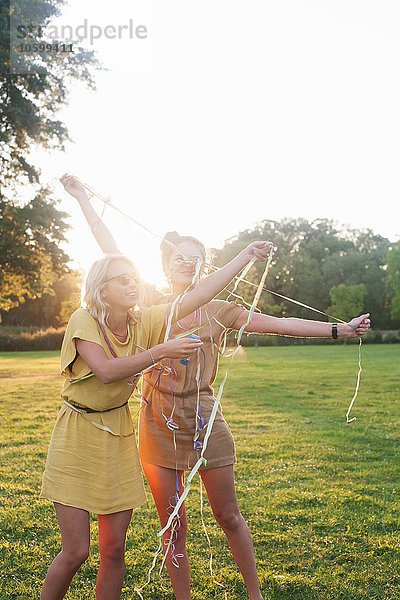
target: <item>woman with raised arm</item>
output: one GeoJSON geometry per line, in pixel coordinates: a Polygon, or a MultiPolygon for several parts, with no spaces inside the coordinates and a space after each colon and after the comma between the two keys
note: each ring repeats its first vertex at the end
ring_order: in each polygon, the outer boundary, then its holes
{"type": "MultiPolygon", "coordinates": [[[[162,528],[167,524],[171,508],[183,489],[185,471],[190,470],[198,460],[214,401],[212,385],[217,371],[219,341],[227,330],[238,330],[247,323],[249,314],[246,309],[232,302],[213,300],[184,318],[179,318],[171,332],[172,338],[186,331],[195,331],[204,345],[188,360],[172,360],[170,373],[167,377],[156,368],[148,371],[144,377],[142,409],[140,413],[139,450],[142,466],[154,497],[162,528]]],[[[234,442],[229,428],[219,408],[204,456],[206,463],[199,472],[206,489],[214,516],[224,532],[237,565],[241,572],[251,600],[259,600],[261,596],[251,535],[239,509],[236,494],[233,467],[235,461],[234,442]]],[[[206,249],[200,241],[190,236],[180,236],[174,232],[167,235],[161,246],[163,267],[171,287],[170,300],[176,299],[192,284],[196,261],[206,262],[206,249]]],[[[186,543],[187,521],[184,503],[179,514],[179,528],[176,521],[164,535],[164,546],[167,550],[166,564],[177,600],[190,599],[190,574],[186,543]]],[[[332,323],[293,318],[285,319],[255,313],[244,331],[299,337],[332,337],[332,323]]],[[[105,252],[116,248],[112,235],[94,211],[84,188],[78,188],[76,180],[66,177],[63,182],[70,194],[78,199],[88,221],[97,225],[92,230],[100,246],[105,252]]],[[[337,327],[337,337],[356,337],[364,335],[370,326],[369,315],[365,314],[337,327]]]]}
{"type": "MultiPolygon", "coordinates": [[[[50,565],[41,594],[42,600],[57,600],[64,597],[74,575],[88,555],[90,542],[89,513],[98,513],[100,566],[96,584],[96,599],[101,600],[119,599],[125,570],[124,561],[125,538],[133,509],[145,502],[145,497],[133,426],[127,402],[141,373],[166,358],[185,359],[202,346],[202,342],[191,338],[163,342],[166,318],[171,310],[167,304],[140,309],[141,288],[139,275],[132,261],[121,255],[109,255],[93,264],[88,273],[83,293],[83,306],[74,312],[68,323],[61,350],[61,367],[64,383],[61,395],[63,402],[52,433],[43,480],[41,496],[54,502],[62,538],[62,550],[50,565]]],[[[263,242],[252,244],[223,270],[211,276],[186,295],[176,307],[177,316],[188,314],[219,293],[254,255],[264,260],[269,246],[263,242]]]]}
{"type": "MultiPolygon", "coordinates": [[[[142,466],[155,500],[162,528],[167,524],[172,499],[177,495],[176,481],[180,481],[178,495],[183,490],[184,473],[196,464],[203,444],[209,418],[215,401],[212,387],[217,370],[220,340],[226,330],[238,330],[246,324],[244,331],[300,337],[331,337],[333,324],[293,318],[286,319],[255,313],[247,326],[249,312],[243,307],[233,302],[213,300],[175,324],[171,332],[173,338],[186,330],[195,330],[204,345],[187,361],[171,360],[172,371],[170,377],[163,377],[155,368],[145,374],[142,393],[146,401],[142,404],[139,427],[139,450],[142,466]],[[172,413],[176,429],[172,432],[166,427],[165,415],[168,419],[172,413]]],[[[215,518],[225,534],[233,556],[246,584],[249,600],[259,600],[261,596],[251,535],[239,508],[236,495],[233,466],[235,462],[234,441],[229,428],[219,408],[204,455],[207,462],[199,471],[215,518]]],[[[206,261],[205,246],[196,238],[180,236],[174,232],[167,235],[161,246],[164,270],[172,288],[172,299],[182,293],[193,277],[193,264],[183,261],[181,254],[206,261]]],[[[179,528],[165,531],[164,540],[166,548],[173,535],[173,546],[167,557],[166,563],[177,599],[186,600],[190,599],[190,577],[186,541],[187,523],[184,505],[179,513],[179,528]]],[[[355,337],[365,334],[369,327],[369,315],[365,314],[346,324],[337,324],[338,337],[355,337]]]]}

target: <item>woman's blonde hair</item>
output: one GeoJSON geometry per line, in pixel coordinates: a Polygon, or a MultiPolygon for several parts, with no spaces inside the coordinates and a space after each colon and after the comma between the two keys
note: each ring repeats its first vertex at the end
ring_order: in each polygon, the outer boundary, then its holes
{"type": "Polygon", "coordinates": [[[143,306],[143,288],[140,276],[134,263],[128,257],[118,254],[107,254],[105,257],[93,263],[86,275],[81,294],[81,306],[87,309],[92,316],[98,321],[104,325],[111,308],[102,296],[102,293],[107,282],[107,271],[110,264],[118,260],[127,262],[132,268],[138,283],[137,303],[133,310],[128,312],[133,321],[138,321],[140,316],[140,307],[143,306]]]}

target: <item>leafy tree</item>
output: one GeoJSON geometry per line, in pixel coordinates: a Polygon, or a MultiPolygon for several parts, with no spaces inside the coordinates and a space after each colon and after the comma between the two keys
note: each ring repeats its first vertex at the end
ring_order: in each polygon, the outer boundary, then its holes
{"type": "MultiPolygon", "coordinates": [[[[385,281],[386,277],[386,257],[390,242],[381,236],[373,234],[371,230],[363,231],[346,228],[339,229],[331,220],[319,219],[312,222],[300,219],[284,219],[279,222],[263,221],[253,229],[243,231],[226,242],[224,248],[216,253],[216,264],[220,265],[231,259],[236,252],[255,239],[268,239],[274,242],[275,248],[274,258],[266,285],[269,290],[299,301],[325,312],[331,303],[330,290],[341,284],[348,286],[363,284],[365,288],[365,306],[371,314],[375,326],[383,328],[389,326],[390,318],[386,309],[388,298],[385,281]]],[[[314,318],[311,311],[272,294],[263,293],[259,305],[262,311],[270,314],[308,318],[314,318]]],[[[247,278],[258,283],[263,267],[259,263],[248,274],[247,278]]],[[[254,295],[254,288],[242,285],[241,294],[249,303],[254,295]]]]}
{"type": "Polygon", "coordinates": [[[366,286],[362,284],[348,286],[343,283],[329,290],[332,304],[328,307],[328,313],[343,320],[347,321],[362,312],[364,308],[364,302],[366,294],[366,286]]]}
{"type": "Polygon", "coordinates": [[[40,298],[28,299],[23,303],[17,307],[12,309],[7,312],[2,311],[2,324],[6,326],[33,326],[45,329],[49,327],[59,327],[65,325],[74,310],[80,306],[80,284],[82,277],[80,272],[72,271],[61,278],[56,280],[40,298]]]}
{"type": "Polygon", "coordinates": [[[0,228],[2,232],[0,239],[0,310],[8,310],[19,305],[29,298],[33,299],[39,297],[44,293],[51,293],[51,287],[54,282],[68,271],[67,266],[69,258],[60,247],[61,242],[65,241],[65,232],[68,227],[63,220],[68,215],[57,210],[54,202],[48,200],[45,193],[39,193],[32,201],[22,207],[10,202],[0,199],[0,228]]]}
{"type": "MultiPolygon", "coordinates": [[[[48,42],[55,44],[56,40],[46,39],[46,28],[59,13],[66,0],[20,0],[11,3],[6,0],[0,0],[0,69],[2,76],[0,80],[0,223],[2,234],[0,240],[0,309],[5,311],[46,294],[55,294],[53,284],[67,272],[68,257],[60,247],[67,227],[63,219],[68,215],[57,210],[55,202],[49,197],[50,191],[40,185],[40,169],[30,160],[30,151],[35,145],[47,149],[63,149],[68,136],[67,128],[57,117],[57,112],[68,102],[68,91],[72,81],[80,81],[94,90],[93,70],[100,67],[93,53],[73,43],[73,52],[45,52],[25,53],[19,57],[19,69],[13,70],[10,49],[13,28],[9,24],[35,24],[27,34],[27,40],[30,44],[48,42]],[[33,199],[24,206],[18,200],[18,185],[29,182],[33,199]],[[42,25],[42,32],[37,28],[42,25]]],[[[48,297],[41,308],[50,302],[48,297]]]]}
{"type": "Polygon", "coordinates": [[[347,285],[352,285],[363,283],[366,287],[365,305],[373,317],[374,326],[380,328],[388,328],[390,324],[389,316],[385,307],[387,303],[386,274],[385,268],[387,251],[390,246],[389,240],[368,230],[361,232],[354,230],[347,230],[341,233],[352,242],[346,251],[333,254],[325,263],[323,268],[324,278],[328,289],[343,283],[347,285]]]}
{"type": "MultiPolygon", "coordinates": [[[[259,224],[255,229],[242,232],[227,242],[217,257],[218,265],[222,264],[233,257],[234,253],[255,239],[267,239],[273,241],[275,248],[272,266],[265,286],[274,293],[283,295],[322,310],[329,304],[329,289],[324,283],[323,265],[333,252],[340,252],[352,246],[350,242],[337,238],[338,233],[331,221],[321,219],[311,223],[304,219],[284,219],[279,222],[267,220],[259,224]]],[[[259,305],[262,311],[272,314],[287,316],[291,315],[310,318],[310,311],[272,294],[263,294],[259,305]]],[[[263,266],[258,264],[249,274],[255,281],[259,280],[263,266]]],[[[243,295],[249,302],[254,294],[254,290],[247,287],[243,295]]]]}
{"type": "Polygon", "coordinates": [[[396,243],[389,250],[387,257],[387,279],[388,285],[391,295],[389,306],[392,318],[396,320],[396,325],[399,326],[400,314],[400,242],[396,243]]]}
{"type": "MultiPolygon", "coordinates": [[[[40,52],[24,54],[25,69],[29,70],[29,74],[22,75],[10,73],[10,3],[6,0],[0,0],[0,67],[2,75],[0,82],[0,153],[2,164],[0,175],[0,194],[4,195],[6,189],[12,189],[27,177],[30,183],[39,183],[40,170],[30,162],[29,153],[32,146],[36,144],[47,149],[63,149],[68,136],[67,128],[56,116],[57,111],[64,106],[68,98],[68,88],[73,80],[81,81],[94,89],[94,84],[91,69],[100,67],[93,52],[74,45],[74,52],[40,52]]],[[[16,22],[39,24],[45,28],[60,12],[65,0],[19,0],[12,3],[12,17],[16,22]]],[[[28,37],[30,43],[46,42],[35,29],[28,37]]]]}

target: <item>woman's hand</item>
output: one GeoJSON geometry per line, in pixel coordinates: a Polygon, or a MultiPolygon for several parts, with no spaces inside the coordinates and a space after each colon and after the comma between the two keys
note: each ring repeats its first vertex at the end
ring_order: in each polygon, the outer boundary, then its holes
{"type": "Polygon", "coordinates": [[[201,306],[209,302],[228,286],[232,279],[238,275],[253,259],[256,261],[264,261],[268,256],[272,247],[272,243],[268,241],[257,241],[250,244],[230,261],[228,264],[207,276],[197,286],[182,297],[178,311],[174,316],[175,319],[180,319],[192,313],[201,306]]]}
{"type": "Polygon", "coordinates": [[[258,261],[265,261],[268,257],[270,252],[273,245],[271,241],[255,241],[248,245],[241,253],[242,255],[246,257],[247,261],[248,262],[254,258],[258,261]]]}
{"type": "MultiPolygon", "coordinates": [[[[176,358],[178,359],[187,357],[194,353],[204,345],[202,341],[187,337],[182,338],[175,338],[168,341],[155,347],[156,353],[159,357],[159,360],[166,358],[176,358]]],[[[153,354],[155,354],[154,350],[152,349],[153,354]]]]}
{"type": "Polygon", "coordinates": [[[96,212],[91,204],[89,196],[85,188],[78,180],[75,176],[66,173],[59,179],[66,191],[75,198],[77,199],[90,228],[98,244],[104,253],[109,254],[122,254],[113,236],[110,231],[96,212]]]}
{"type": "Polygon", "coordinates": [[[86,190],[83,185],[79,182],[75,176],[65,173],[60,179],[60,181],[63,185],[65,190],[72,196],[78,200],[84,198],[88,197],[86,190]]]}
{"type": "Polygon", "coordinates": [[[351,337],[349,338],[361,337],[367,333],[370,328],[371,322],[369,318],[370,314],[367,313],[355,318],[354,318],[346,324],[342,324],[343,332],[340,331],[341,327],[338,323],[338,329],[339,337],[351,337]]]}

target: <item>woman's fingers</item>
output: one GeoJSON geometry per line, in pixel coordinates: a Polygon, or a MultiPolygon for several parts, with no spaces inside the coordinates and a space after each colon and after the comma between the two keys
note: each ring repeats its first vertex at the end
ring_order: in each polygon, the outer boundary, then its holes
{"type": "Polygon", "coordinates": [[[65,189],[73,182],[74,177],[71,175],[65,174],[60,178],[60,182],[61,182],[65,189]]]}
{"type": "Polygon", "coordinates": [[[259,260],[265,260],[268,256],[270,252],[272,246],[272,242],[268,241],[257,241],[252,243],[250,247],[252,255],[259,260]]]}
{"type": "Polygon", "coordinates": [[[351,328],[351,333],[350,337],[360,337],[366,334],[370,328],[371,322],[369,318],[370,313],[366,313],[352,319],[348,324],[351,328]]]}
{"type": "Polygon", "coordinates": [[[71,182],[76,183],[78,183],[74,175],[70,175],[67,173],[64,174],[64,175],[60,177],[60,181],[64,186],[71,182]]]}
{"type": "Polygon", "coordinates": [[[353,328],[356,335],[361,336],[366,334],[370,328],[371,322],[369,318],[370,314],[366,313],[354,319],[348,324],[353,328]]]}
{"type": "Polygon", "coordinates": [[[272,245],[272,242],[263,240],[259,241],[254,242],[253,247],[254,245],[254,249],[257,249],[261,251],[265,251],[263,250],[269,251],[272,245]]]}
{"type": "Polygon", "coordinates": [[[60,181],[64,187],[65,190],[72,196],[78,200],[82,195],[85,195],[85,188],[74,175],[70,175],[66,172],[61,178],[60,176],[60,181]]]}
{"type": "Polygon", "coordinates": [[[361,320],[357,327],[357,329],[361,329],[367,331],[370,327],[371,322],[369,318],[369,313],[360,316],[361,320]]]}
{"type": "Polygon", "coordinates": [[[370,313],[365,313],[367,314],[360,315],[360,317],[357,317],[362,321],[369,320],[370,313]]]}
{"type": "Polygon", "coordinates": [[[265,260],[268,256],[269,252],[268,251],[263,253],[255,249],[253,252],[254,256],[260,260],[265,260]]]}
{"type": "Polygon", "coordinates": [[[70,176],[66,173],[59,178],[61,179],[59,179],[62,184],[65,185],[66,182],[69,177],[70,176]]]}
{"type": "Polygon", "coordinates": [[[188,356],[194,353],[203,346],[203,342],[197,340],[186,338],[174,338],[166,343],[168,346],[168,352],[167,356],[171,358],[183,358],[188,356]]]}
{"type": "Polygon", "coordinates": [[[185,345],[185,351],[192,354],[193,353],[198,349],[202,347],[203,345],[203,343],[198,341],[192,340],[187,340],[187,345],[185,345]]]}
{"type": "Polygon", "coordinates": [[[348,323],[354,327],[358,327],[362,324],[369,326],[371,322],[369,318],[370,315],[371,314],[367,313],[354,318],[348,323]]]}

